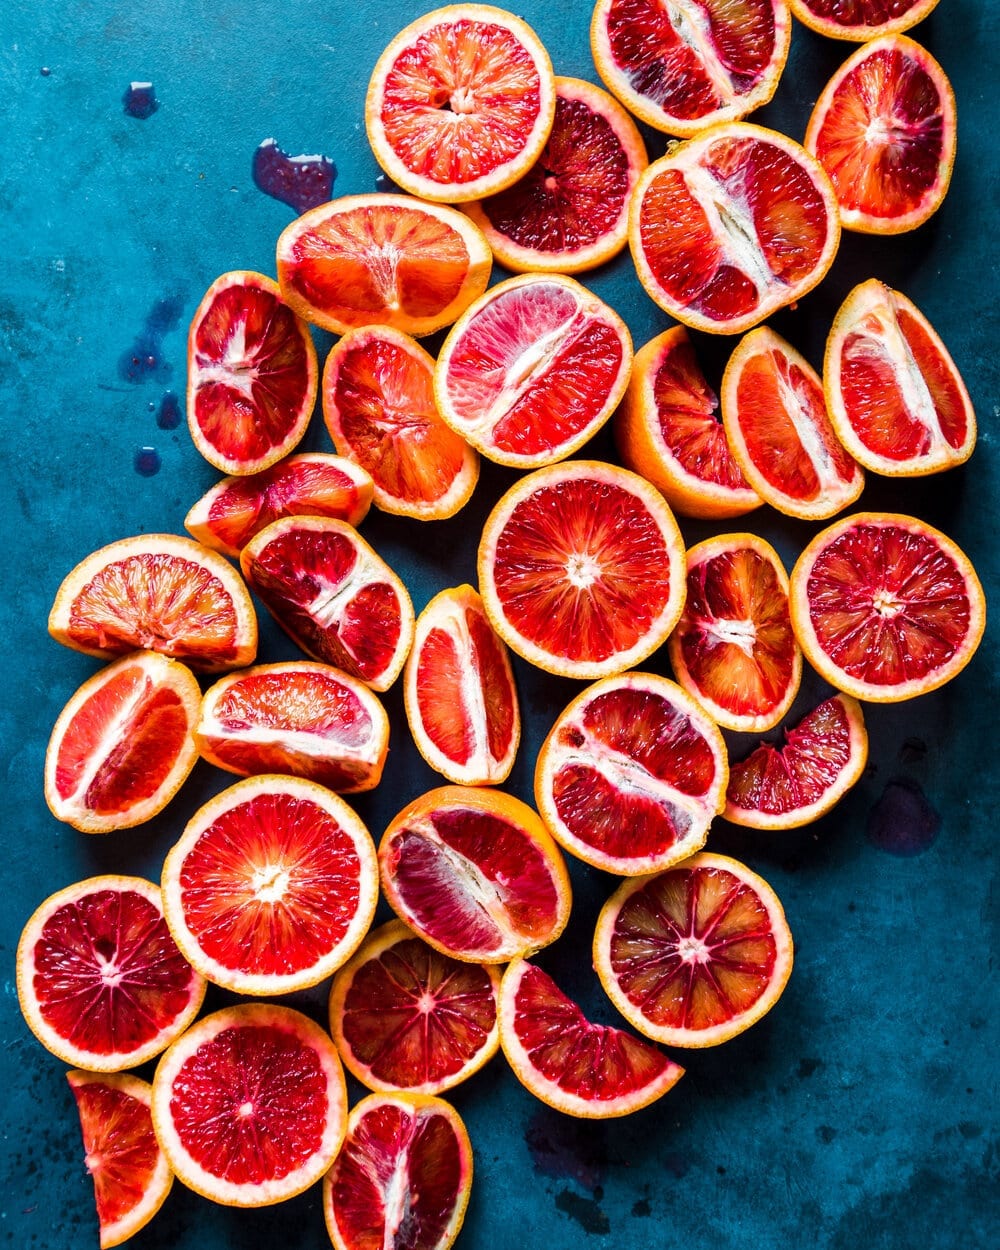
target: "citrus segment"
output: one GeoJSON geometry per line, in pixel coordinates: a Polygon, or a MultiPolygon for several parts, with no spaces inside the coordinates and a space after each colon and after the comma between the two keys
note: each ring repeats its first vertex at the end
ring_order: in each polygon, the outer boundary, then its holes
{"type": "Polygon", "coordinates": [[[867,41],[883,35],[906,30],[920,22],[936,7],[938,0],[789,0],[792,12],[805,25],[819,33],[833,38],[856,41],[867,41]]]}

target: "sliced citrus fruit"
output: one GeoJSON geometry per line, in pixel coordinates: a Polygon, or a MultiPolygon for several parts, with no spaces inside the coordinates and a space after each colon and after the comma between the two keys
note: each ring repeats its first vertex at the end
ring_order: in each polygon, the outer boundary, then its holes
{"type": "Polygon", "coordinates": [[[499,1048],[496,1000],[500,974],[495,967],[459,961],[432,948],[397,919],[370,933],[360,949],[334,978],[329,1005],[331,1032],[347,1069],[369,1089],[386,1092],[403,1090],[434,1095],[456,1086],[484,1066],[499,1048]]]}
{"type": "Polygon", "coordinates": [[[535,773],[535,798],[538,809],[551,833],[567,851],[598,868],[625,876],[656,871],[687,857],[704,844],[711,821],[724,805],[727,778],[726,749],[721,733],[710,718],[676,683],[654,674],[628,673],[599,681],[579,694],[558,717],[539,751],[535,773]]]}
{"type": "Polygon", "coordinates": [[[628,204],[639,174],[648,162],[645,146],[633,119],[611,95],[581,79],[557,77],[555,118],[550,136],[535,165],[519,180],[502,192],[466,206],[466,211],[482,229],[498,262],[514,272],[576,273],[596,267],[620,252],[627,243],[628,204]]]}
{"type": "Polygon", "coordinates": [[[449,1250],[461,1229],[471,1190],[473,1166],[472,1147],[460,1115],[446,1102],[430,1095],[376,1093],[365,1098],[351,1110],[344,1144],[323,1184],[323,1202],[326,1225],[335,1250],[373,1250],[395,1246],[403,1250],[449,1250]]]}
{"type": "Polygon", "coordinates": [[[836,315],[827,343],[824,368],[824,384],[829,414],[840,441],[862,465],[874,472],[890,476],[910,476],[938,472],[964,462],[973,452],[977,434],[976,417],[966,387],[949,353],[928,320],[906,296],[873,278],[852,289],[836,315]]]}
{"type": "Polygon", "coordinates": [[[443,590],[429,602],[417,619],[414,642],[404,672],[405,713],[417,748],[428,763],[452,782],[468,785],[495,785],[505,780],[512,769],[520,737],[519,703],[508,651],[487,618],[480,595],[469,585],[443,590]]]}
{"type": "Polygon", "coordinates": [[[479,229],[462,212],[401,195],[377,193],[342,197],[304,213],[284,230],[277,243],[277,274],[283,298],[303,318],[338,335],[363,324],[388,325],[415,336],[427,335],[451,323],[487,286],[492,260],[489,246],[479,229]]]}
{"type": "Polygon", "coordinates": [[[510,185],[531,169],[542,150],[552,126],[555,106],[555,83],[550,59],[537,35],[517,16],[490,5],[460,3],[433,10],[408,25],[395,36],[375,64],[364,105],[366,129],[375,157],[390,178],[406,190],[426,200],[453,202],[476,200],[510,185]]]}
{"type": "Polygon", "coordinates": [[[461,316],[446,338],[435,369],[434,388],[439,409],[445,422],[491,461],[520,468],[539,467],[563,459],[592,437],[611,415],[625,392],[633,359],[630,333],[618,313],[569,276],[528,274],[506,280],[492,288],[461,316]]]}
{"type": "Polygon", "coordinates": [[[562,675],[593,679],[623,671],[645,659],[665,640],[679,618],[684,598],[684,544],[669,506],[654,487],[630,471],[597,461],[574,461],[536,471],[520,480],[501,498],[486,521],[478,553],[479,583],[486,611],[495,629],[514,651],[539,668],[562,675]]]}
{"type": "Polygon", "coordinates": [[[17,950],[17,990],[23,1017],[40,1042],[61,1060],[94,1072],[111,1072],[137,1066],[166,1048],[195,1018],[204,997],[205,981],[186,962],[170,935],[163,916],[160,890],[156,885],[139,877],[106,875],[89,878],[53,894],[36,909],[23,930],[17,950]]]}
{"type": "Polygon", "coordinates": [[[281,627],[312,658],[339,668],[378,691],[386,691],[401,671],[413,638],[414,614],[408,591],[395,573],[349,524],[334,519],[290,516],[273,522],[250,541],[240,554],[244,576],[281,627]]]}
{"type": "Polygon", "coordinates": [[[431,791],[410,803],[389,823],[378,849],[383,891],[390,906],[404,922],[437,950],[468,962],[501,963],[518,955],[531,953],[554,941],[566,926],[571,903],[571,885],[561,854],[538,815],[520,800],[499,790],[449,785],[431,791]]]}
{"type": "Polygon", "coordinates": [[[785,729],[781,745],[763,742],[745,758],[731,763],[724,817],[734,823],[760,829],[776,830],[796,828],[812,822],[834,807],[863,774],[868,754],[868,739],[860,704],[848,695],[839,694],[814,707],[795,726],[785,729]]]}
{"type": "Polygon", "coordinates": [[[606,85],[642,122],[674,136],[689,137],[712,123],[739,119],[767,103],[774,94],[789,52],[791,21],[786,0],[670,0],[597,0],[589,33],[595,66],[606,85]]]}
{"type": "Polygon", "coordinates": [[[473,449],[440,418],[433,392],[434,360],[414,339],[390,327],[373,326],[351,330],[334,346],[326,361],[323,378],[323,410],[326,426],[339,453],[363,467],[373,478],[375,504],[386,512],[426,519],[440,519],[452,516],[469,500],[478,478],[478,457],[473,449]]]}
{"type": "Polygon", "coordinates": [[[578,1005],[565,995],[546,972],[523,959],[515,959],[506,969],[500,987],[500,1032],[502,1049],[516,1076],[530,1093],[563,1113],[583,1118],[609,1118],[627,1115],[657,1100],[678,1081],[685,1071],[653,1045],[622,1030],[589,1022],[578,1005]]]}
{"type": "Polygon", "coordinates": [[[719,401],[700,369],[687,329],[676,325],[651,340],[636,352],[627,392],[613,419],[614,438],[623,464],[655,485],[678,515],[707,519],[724,519],[743,515],[761,506],[763,501],[748,484],[729,447],[719,412],[719,401]]]}
{"type": "Polygon", "coordinates": [[[232,1006],[205,1016],[175,1042],[158,1063],[153,1082],[152,1111],[156,1135],[177,1177],[192,1190],[217,1202],[238,1207],[257,1207],[282,1202],[309,1187],[327,1171],[343,1141],[347,1119],[347,1099],[342,1067],[332,1040],[315,1022],[299,1012],[283,1006],[259,1003],[232,1006]]]}
{"type": "Polygon", "coordinates": [[[630,213],[629,238],[637,273],[648,294],[658,305],[687,326],[714,333],[733,334],[747,330],[778,310],[798,300],[823,279],[839,246],[840,227],[834,190],[822,166],[795,141],[774,131],[744,123],[719,123],[673,149],[646,169],[637,186],[630,213]]]}
{"type": "Polygon", "coordinates": [[[194,732],[198,753],[212,764],[242,776],[274,773],[305,777],[341,794],[372,790],[380,780],[388,749],[389,721],[382,704],[364,684],[326,665],[301,661],[256,666],[221,678],[204,694],[194,732]]]}
{"type": "Polygon", "coordinates": [[[161,1207],[172,1187],[173,1175],[155,1137],[150,1109],[151,1085],[129,1074],[100,1074],[73,1069],[66,1075],[75,1100],[82,1130],[85,1164],[93,1180],[102,1250],[119,1245],[147,1225],[161,1207]]]}
{"type": "Polygon", "coordinates": [[[370,926],[378,899],[378,871],[373,842],[361,820],[343,800],[312,781],[284,776],[268,775],[241,780],[214,797],[197,811],[165,858],[162,877],[164,913],[172,935],[189,962],[212,982],[242,994],[278,994],[306,988],[327,977],[351,956],[370,926]]]}
{"type": "Polygon", "coordinates": [[[985,600],[982,587],[968,558],[951,539],[918,518],[886,513],[858,513],[834,523],[815,536],[799,557],[790,577],[790,604],[793,627],[805,655],[816,670],[835,687],[863,701],[886,702],[902,701],[941,686],[964,668],[977,649],[985,627],[985,600]]]}
{"type": "Polygon", "coordinates": [[[54,816],[87,833],[102,833],[135,826],[153,817],[165,807],[192,769],[198,755],[191,735],[201,697],[197,680],[185,665],[154,652],[138,651],[104,668],[81,685],[65,706],[55,723],[46,751],[44,787],[45,800],[54,816]]]}
{"type": "Polygon", "coordinates": [[[605,991],[625,1018],[645,1036],[670,1046],[701,1047],[716,1045],[738,1035],[763,1016],[778,1000],[791,972],[794,947],[781,904],[768,884],[744,865],[726,856],[702,852],[682,864],[656,875],[624,882],[607,901],[598,918],[593,947],[594,964],[605,991]]]}
{"type": "Polygon", "coordinates": [[[920,22],[936,7],[938,0],[788,0],[792,11],[798,20],[818,33],[834,38],[855,41],[867,41],[883,35],[906,30],[920,22]]]}

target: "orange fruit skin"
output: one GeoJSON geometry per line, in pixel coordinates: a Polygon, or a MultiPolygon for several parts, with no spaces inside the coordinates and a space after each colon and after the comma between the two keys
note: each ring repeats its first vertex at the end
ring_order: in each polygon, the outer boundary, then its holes
{"type": "Polygon", "coordinates": [[[799,21],[817,33],[833,39],[857,42],[867,41],[882,36],[907,30],[928,16],[938,4],[939,0],[914,0],[908,10],[897,17],[880,23],[867,23],[863,21],[851,23],[840,23],[815,11],[815,0],[788,0],[792,12],[799,21]]]}

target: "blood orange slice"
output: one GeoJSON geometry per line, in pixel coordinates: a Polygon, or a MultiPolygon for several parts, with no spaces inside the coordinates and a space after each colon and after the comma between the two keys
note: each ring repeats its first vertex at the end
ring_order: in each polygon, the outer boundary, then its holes
{"type": "Polygon", "coordinates": [[[859,513],[834,523],[815,536],[799,557],[790,577],[790,603],[793,627],[807,659],[833,686],[864,701],[885,702],[904,700],[939,687],[963,669],[977,649],[985,624],[985,597],[969,559],[949,538],[919,519],[894,514],[859,513]]]}
{"type": "Polygon", "coordinates": [[[656,489],[632,472],[597,461],[577,461],[539,470],[521,479],[500,499],[485,524],[478,555],[479,581],[486,611],[495,629],[514,651],[539,668],[562,675],[592,679],[624,671],[647,657],[666,639],[681,614],[684,596],[683,540],[668,505],[656,489]]]}
{"type": "Polygon", "coordinates": [[[371,933],[349,963],[335,976],[329,1003],[331,1032],[347,1069],[370,1090],[388,1092],[403,1090],[434,1095],[456,1086],[483,1067],[499,1048],[496,1000],[500,976],[496,968],[459,961],[432,948],[399,921],[393,921],[371,933]]]}
{"type": "Polygon", "coordinates": [[[936,7],[938,0],[789,0],[792,12],[805,25],[819,33],[833,38],[856,41],[867,41],[883,35],[906,30],[920,22],[936,7]]]}
{"type": "Polygon", "coordinates": [[[744,759],[732,762],[724,816],[734,823],[760,829],[792,829],[812,822],[834,807],[863,774],[868,754],[868,739],[860,704],[848,695],[840,694],[812,709],[796,725],[785,730],[782,745],[763,742],[744,759]]]}
{"type": "Polygon", "coordinates": [[[570,881],[559,850],[535,811],[513,796],[493,789],[452,786],[437,788],[413,801],[390,822],[378,850],[384,896],[400,918],[438,951],[469,962],[500,963],[519,955],[533,952],[554,941],[566,926],[571,902],[570,881]]]}
{"type": "Polygon", "coordinates": [[[810,291],[825,275],[839,246],[840,228],[835,194],[823,167],[798,144],[778,132],[744,123],[721,123],[678,145],[646,169],[635,191],[630,216],[630,245],[640,281],[654,302],[684,324],[710,333],[741,333],[810,291]]]}
{"type": "Polygon", "coordinates": [[[742,864],[728,857],[704,852],[661,874],[624,882],[602,908],[594,937],[594,964],[603,987],[621,1014],[645,1036],[669,1045],[702,1048],[732,1039],[762,1017],[778,1000],[790,975],[793,959],[792,940],[780,902],[768,884],[742,864]]]}
{"type": "Polygon", "coordinates": [[[607,421],[625,392],[633,359],[630,332],[616,312],[569,276],[527,274],[497,284],[467,310],[448,334],[435,367],[434,388],[440,413],[448,425],[492,461],[522,469],[555,463],[580,447],[607,421]]]}
{"type": "Polygon", "coordinates": [[[520,737],[520,709],[508,650],[491,626],[477,592],[469,585],[442,591],[431,600],[417,619],[414,643],[403,674],[406,716],[417,748],[428,763],[452,782],[467,785],[493,785],[504,781],[512,769],[520,737]]]}
{"type": "Polygon", "coordinates": [[[347,1118],[346,1092],[341,1063],[331,1039],[316,1023],[296,1010],[269,1004],[241,1004],[218,1011],[203,1018],[169,1049],[157,1066],[153,1083],[152,1110],[156,1134],[175,1174],[188,1187],[217,1202],[238,1207],[257,1207],[282,1202],[309,1187],[327,1171],[343,1141],[347,1118]]]}
{"type": "Polygon", "coordinates": [[[188,965],[171,937],[163,916],[160,889],[152,883],[137,877],[107,875],[90,878],[53,894],[36,909],[23,930],[17,950],[17,991],[24,1020],[44,1046],[65,1062],[96,1072],[113,1072],[140,1065],[170,1044],[196,1016],[205,993],[205,981],[188,965]]]}
{"type": "Polygon", "coordinates": [[[704,844],[712,818],[723,809],[727,778],[726,747],[719,729],[688,695],[670,680],[651,674],[629,673],[597,682],[575,698],[557,719],[539,751],[535,773],[536,806],[553,836],[569,852],[604,871],[635,876],[657,870],[684,859],[704,844]]]}
{"type": "Polygon", "coordinates": [[[400,579],[351,526],[339,520],[310,517],[288,517],[274,522],[254,537],[241,554],[241,567],[248,582],[280,625],[306,653],[317,660],[338,667],[378,691],[387,690],[402,669],[413,638],[414,614],[409,594],[400,579]]]}
{"type": "Polygon", "coordinates": [[[313,986],[343,964],[360,943],[374,916],[378,893],[378,871],[373,842],[361,820],[345,802],[322,787],[303,779],[270,775],[240,780],[197,810],[164,861],[162,880],[164,911],[172,935],[189,962],[214,983],[242,994],[278,994],[313,986]]]}
{"type": "Polygon", "coordinates": [[[502,1048],[516,1076],[530,1093],[565,1114],[586,1118],[611,1118],[629,1114],[657,1100],[679,1080],[684,1071],[657,1048],[622,1030],[589,1022],[577,1004],[568,998],[542,969],[518,958],[505,971],[500,988],[500,1032],[502,1048]]]}

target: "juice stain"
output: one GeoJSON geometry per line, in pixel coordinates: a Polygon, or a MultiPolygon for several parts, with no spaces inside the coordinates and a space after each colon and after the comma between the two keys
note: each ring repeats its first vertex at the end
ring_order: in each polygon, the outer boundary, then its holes
{"type": "Polygon", "coordinates": [[[150,477],[155,475],[161,467],[161,458],[156,449],[150,446],[143,446],[136,451],[133,462],[135,471],[143,477],[150,477]]]}
{"type": "Polygon", "coordinates": [[[593,1193],[600,1189],[607,1166],[606,1142],[603,1132],[592,1124],[566,1123],[564,1117],[545,1108],[535,1113],[527,1126],[524,1137],[535,1171],[542,1175],[558,1178],[569,1178],[593,1193]]]}
{"type": "Polygon", "coordinates": [[[49,77],[51,74],[51,69],[47,66],[42,66],[39,71],[42,77],[49,77]]]}
{"type": "Polygon", "coordinates": [[[180,425],[182,417],[180,404],[177,395],[169,390],[164,392],[156,419],[157,427],[163,430],[174,430],[180,425]]]}
{"type": "Polygon", "coordinates": [[[179,324],[184,307],[184,297],[180,294],[158,301],[153,305],[131,347],[118,358],[118,375],[125,381],[136,384],[152,379],[164,382],[168,380],[172,372],[172,366],[162,358],[162,338],[179,324]]]}
{"type": "Polygon", "coordinates": [[[941,816],[927,799],[921,787],[914,781],[905,777],[897,777],[889,780],[881,796],[872,807],[868,817],[867,838],[877,849],[902,857],[912,857],[925,851],[935,842],[940,830],[941,816]]]}
{"type": "Polygon", "coordinates": [[[272,137],[262,142],[254,153],[252,167],[253,180],[260,190],[295,209],[299,214],[330,200],[337,171],[335,164],[323,155],[305,155],[291,156],[280,149],[272,137]]]}
{"type": "Polygon", "coordinates": [[[156,98],[153,84],[149,82],[132,82],[124,94],[123,99],[124,112],[129,116],[142,120],[149,118],[159,108],[159,103],[156,98]]]}
{"type": "Polygon", "coordinates": [[[375,187],[377,191],[385,193],[402,193],[402,189],[386,173],[382,172],[375,178],[375,187]]]}

